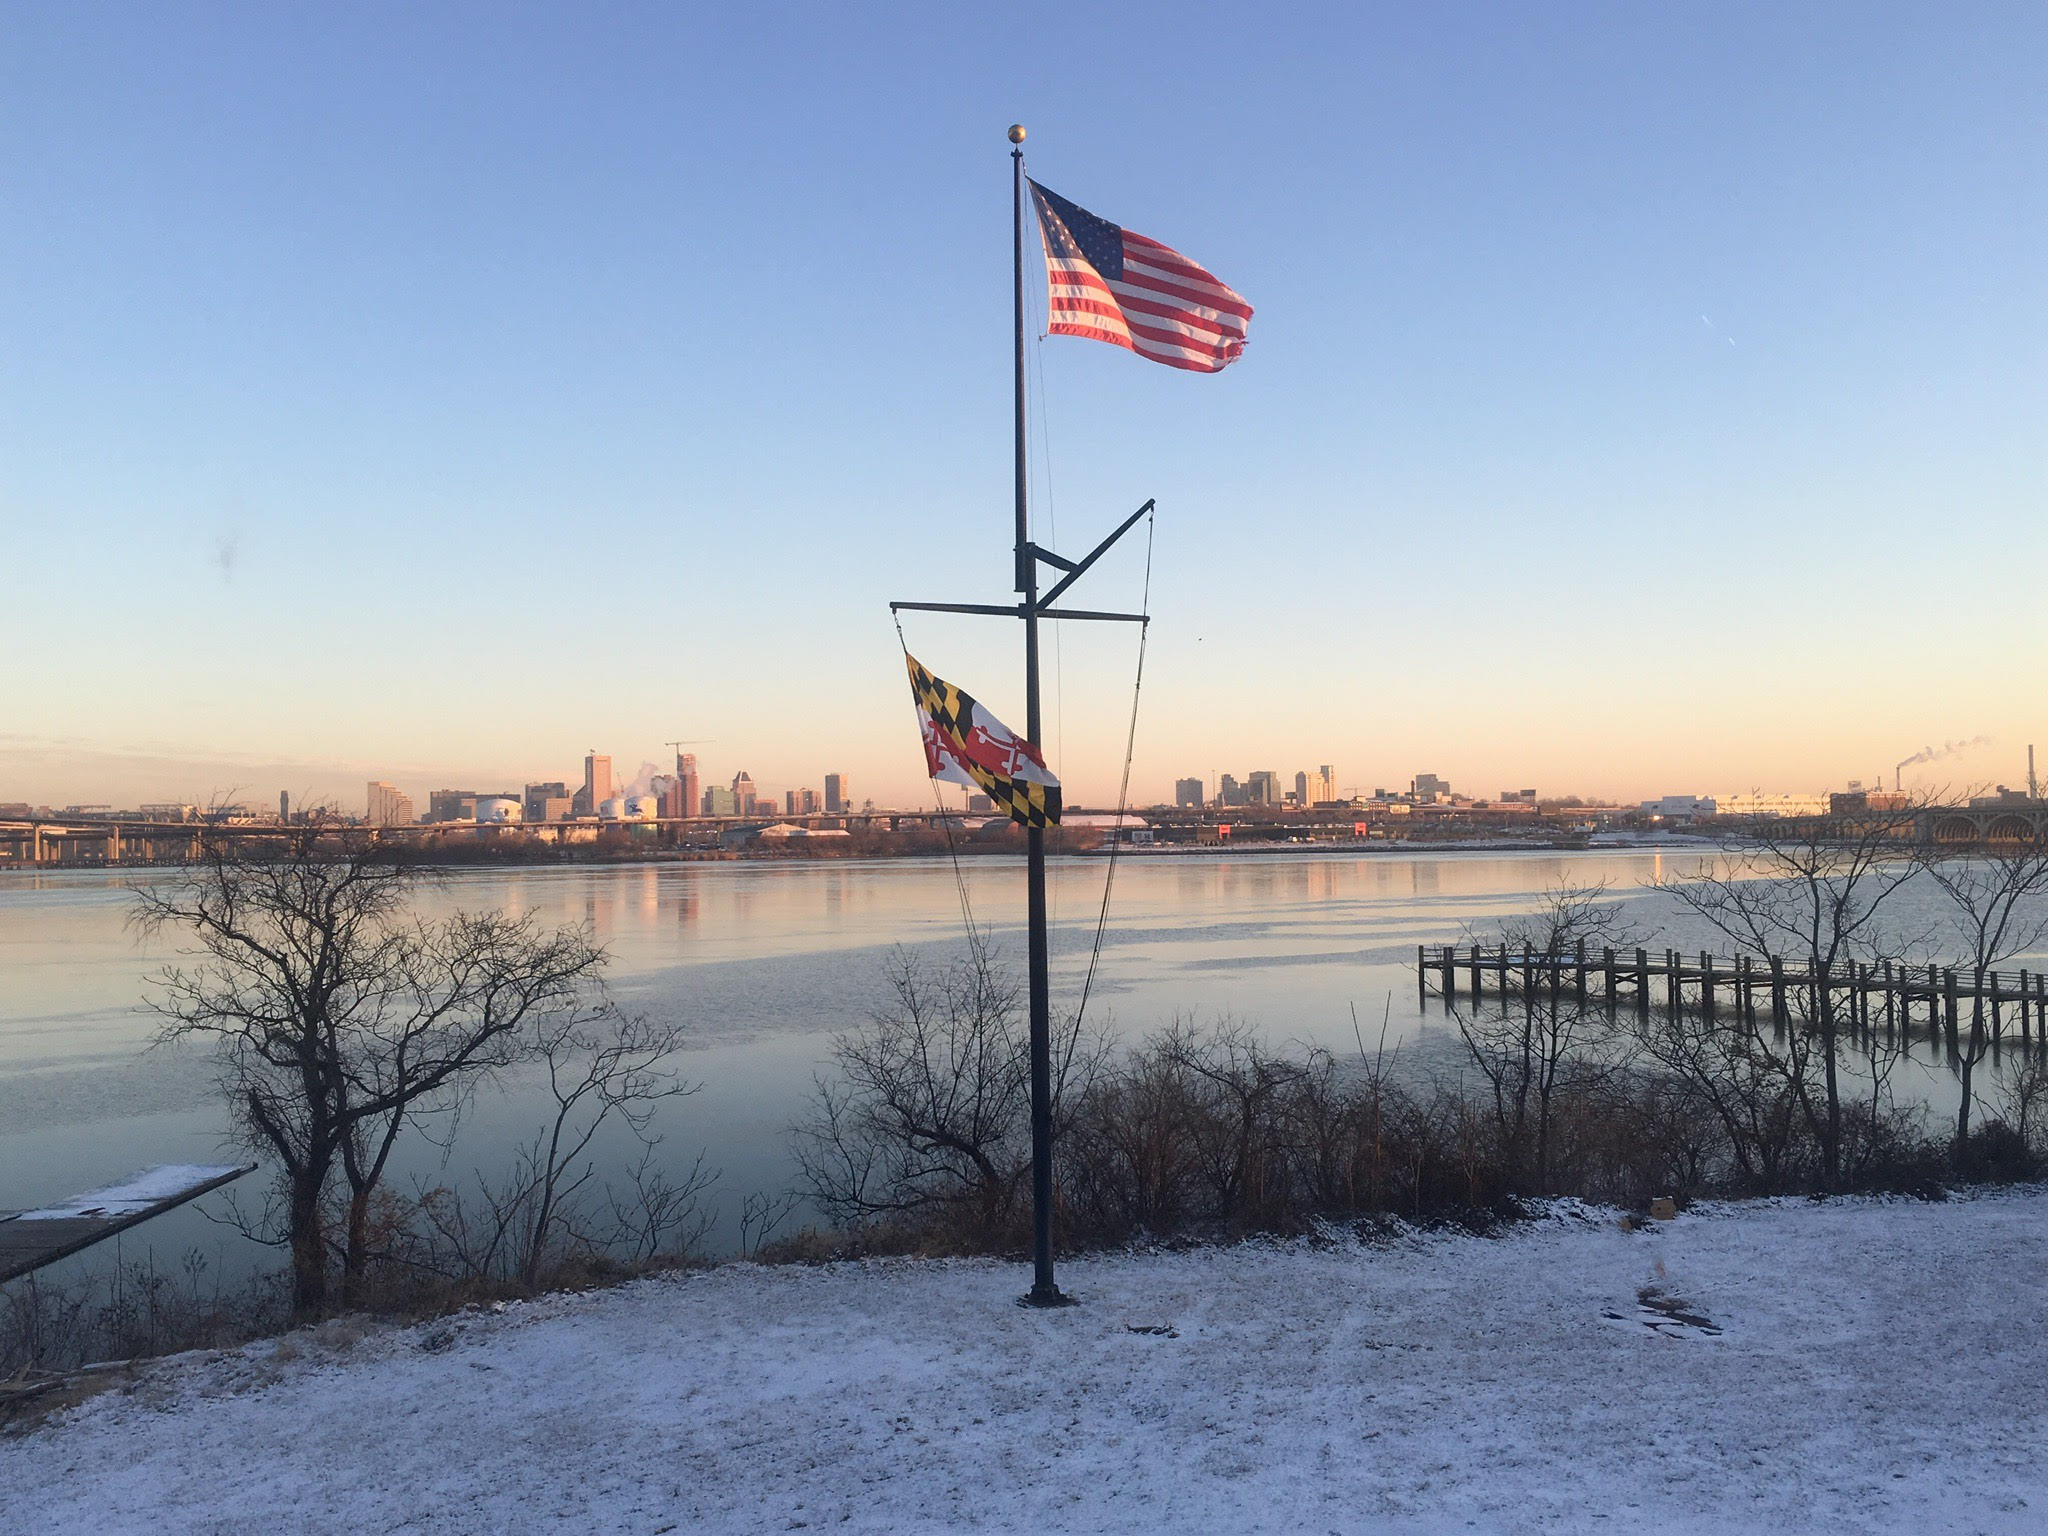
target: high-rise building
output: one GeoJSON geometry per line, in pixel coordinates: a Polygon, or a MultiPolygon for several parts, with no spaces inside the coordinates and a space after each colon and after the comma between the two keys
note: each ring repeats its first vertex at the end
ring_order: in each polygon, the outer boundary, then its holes
{"type": "Polygon", "coordinates": [[[431,823],[474,821],[478,792],[459,790],[435,790],[430,792],[430,804],[426,820],[431,823]]]}
{"type": "Polygon", "coordinates": [[[740,770],[735,776],[731,786],[737,815],[747,816],[757,814],[757,796],[754,782],[745,770],[740,770]]]}
{"type": "Polygon", "coordinates": [[[1313,787],[1312,803],[1324,803],[1336,801],[1338,797],[1334,766],[1325,764],[1320,766],[1313,787]]]}
{"type": "Polygon", "coordinates": [[[1225,773],[1220,777],[1218,799],[1223,807],[1243,807],[1248,803],[1246,790],[1233,775],[1225,773]]]}
{"type": "Polygon", "coordinates": [[[573,798],[565,780],[526,783],[522,795],[522,820],[529,823],[561,819],[569,813],[573,798]],[[559,804],[561,815],[550,814],[550,804],[559,804]]]}
{"type": "Polygon", "coordinates": [[[1451,792],[1451,784],[1432,773],[1419,773],[1411,782],[1411,792],[1416,801],[1423,803],[1433,803],[1439,799],[1448,799],[1451,792]]]}
{"type": "Polygon", "coordinates": [[[1205,780],[1199,777],[1177,779],[1175,786],[1175,807],[1200,809],[1204,805],[1206,798],[1205,780]]]}
{"type": "Polygon", "coordinates": [[[609,755],[593,753],[586,755],[584,783],[578,797],[578,814],[594,815],[606,800],[613,798],[616,792],[612,772],[612,761],[609,755]]]}
{"type": "Polygon", "coordinates": [[[677,807],[673,814],[677,816],[690,816],[698,814],[701,803],[701,783],[695,755],[678,751],[676,758],[676,785],[671,794],[677,807]]]}
{"type": "Polygon", "coordinates": [[[1249,805],[1276,806],[1281,803],[1282,793],[1277,772],[1270,770],[1259,770],[1251,773],[1247,783],[1247,796],[1249,805]]]}
{"type": "Polygon", "coordinates": [[[813,815],[818,813],[820,809],[820,798],[819,793],[816,789],[805,788],[800,793],[800,814],[813,815]]]}
{"type": "Polygon", "coordinates": [[[279,822],[288,824],[291,820],[289,792],[281,790],[279,794],[279,822]]]}
{"type": "Polygon", "coordinates": [[[367,823],[372,826],[381,827],[411,824],[414,820],[414,802],[394,786],[383,781],[370,781],[367,786],[367,823]]]}
{"type": "Polygon", "coordinates": [[[706,788],[703,794],[702,814],[708,817],[735,817],[740,814],[733,790],[722,786],[713,785],[706,788]]]}
{"type": "Polygon", "coordinates": [[[851,810],[849,781],[845,775],[838,773],[827,773],[824,782],[825,810],[829,814],[840,814],[851,810]]]}
{"type": "Polygon", "coordinates": [[[1295,777],[1294,795],[1296,806],[1306,808],[1311,802],[1311,781],[1306,771],[1298,771],[1295,777]]]}

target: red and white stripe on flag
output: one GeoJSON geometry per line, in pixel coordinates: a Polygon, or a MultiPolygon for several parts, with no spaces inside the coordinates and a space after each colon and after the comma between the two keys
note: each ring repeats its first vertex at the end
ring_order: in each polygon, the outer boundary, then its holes
{"type": "Polygon", "coordinates": [[[1242,297],[1196,263],[1167,246],[1099,218],[1034,182],[1030,183],[1045,251],[1048,276],[1048,334],[1079,336],[1121,346],[1160,363],[1196,371],[1217,372],[1239,358],[1253,310],[1242,297]]]}

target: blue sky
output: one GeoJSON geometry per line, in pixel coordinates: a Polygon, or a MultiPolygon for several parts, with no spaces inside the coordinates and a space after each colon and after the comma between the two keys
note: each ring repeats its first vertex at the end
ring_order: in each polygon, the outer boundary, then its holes
{"type": "MultiPolygon", "coordinates": [[[[924,795],[888,598],[1002,598],[1009,563],[1008,124],[1027,122],[1032,172],[1063,195],[1200,259],[1257,306],[1245,359],[1220,377],[1191,376],[1069,338],[1031,344],[1040,530],[1070,550],[1156,496],[1152,642],[1134,788],[1149,799],[1179,774],[1336,764],[1341,786],[1395,784],[1426,768],[1463,787],[1626,794],[1838,785],[1943,739],[1991,738],[1933,770],[1947,783],[2014,777],[2042,727],[2043,624],[2031,573],[2048,551],[2048,210],[2038,157],[2048,114],[2048,13],[2035,6],[1335,8],[1118,7],[1080,26],[945,7],[0,8],[0,507],[16,574],[0,616],[0,799],[128,801],[286,788],[358,804],[367,776],[424,789],[571,776],[592,744],[630,768],[674,736],[703,737],[706,773],[789,787],[843,769],[883,801],[924,795]]],[[[1131,692],[1133,636],[1106,626],[1060,638],[1052,747],[1081,799],[1113,793],[1131,692]]],[[[906,627],[921,660],[1017,716],[1017,637],[997,621],[922,619],[906,627]]],[[[1133,546],[1088,580],[1102,607],[1139,600],[1143,551],[1133,546]]]]}

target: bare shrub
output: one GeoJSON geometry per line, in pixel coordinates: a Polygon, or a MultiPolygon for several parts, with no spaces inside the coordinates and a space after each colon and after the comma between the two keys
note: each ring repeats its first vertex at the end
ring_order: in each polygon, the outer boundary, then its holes
{"type": "MultiPolygon", "coordinates": [[[[833,1220],[851,1227],[883,1221],[909,1226],[928,1225],[995,1241],[1014,1227],[1031,1168],[1028,1036],[1018,983],[994,956],[984,934],[972,934],[964,957],[937,967],[906,950],[895,953],[886,974],[892,999],[863,1029],[836,1038],[831,1049],[837,1077],[817,1080],[812,1111],[791,1138],[804,1190],[833,1220]]],[[[1066,1131],[1068,1089],[1091,1073],[1097,1046],[1071,1026],[1056,1033],[1053,1066],[1056,1139],[1066,1131]]]]}
{"type": "Polygon", "coordinates": [[[1525,984],[1520,999],[1504,999],[1495,1007],[1452,1005],[1453,1016],[1471,1064],[1485,1082],[1502,1156],[1524,1191],[1540,1194],[1550,1192],[1562,1101],[1587,1102],[1626,1058],[1625,1039],[1608,1026],[1603,1005],[1582,1002],[1576,989],[1555,985],[1557,969],[1590,949],[1631,944],[1636,937],[1605,884],[1582,886],[1565,881],[1547,890],[1537,912],[1502,922],[1491,940],[1524,962],[1525,984]]]}
{"type": "Polygon", "coordinates": [[[0,1287],[0,1378],[35,1370],[73,1370],[88,1363],[136,1358],[189,1349],[228,1347],[283,1327],[288,1317],[288,1290],[279,1276],[258,1274],[230,1286],[200,1250],[188,1250],[174,1271],[159,1269],[153,1252],[143,1260],[120,1262],[55,1279],[46,1273],[33,1273],[0,1287]]]}
{"type": "Polygon", "coordinates": [[[2048,1057],[2037,1051],[2028,1051],[2004,1080],[2000,1092],[2002,1116],[2011,1126],[2032,1155],[2038,1158],[2048,1157],[2048,1057]]]}

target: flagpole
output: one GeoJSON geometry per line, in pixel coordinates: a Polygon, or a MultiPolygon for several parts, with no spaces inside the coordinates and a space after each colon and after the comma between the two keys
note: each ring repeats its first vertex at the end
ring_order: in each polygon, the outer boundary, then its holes
{"type": "MultiPolygon", "coordinates": [[[[1023,125],[1012,125],[1007,136],[1012,144],[1014,411],[1015,441],[1015,589],[1021,600],[1013,606],[978,603],[892,601],[891,612],[926,611],[1022,619],[1025,629],[1026,738],[1043,763],[1039,667],[1039,619],[1149,623],[1149,615],[1065,608],[1058,601],[1114,544],[1154,510],[1150,499],[1077,562],[1033,543],[1028,524],[1023,276],[1025,183],[1021,145],[1026,135],[1023,125]],[[1042,596],[1039,591],[1039,562],[1044,561],[1062,573],[1042,596]]],[[[1044,824],[1033,825],[1018,801],[1011,814],[1026,825],[1034,1272],[1032,1289],[1019,1300],[1025,1305],[1051,1307],[1073,1304],[1055,1283],[1052,1244],[1052,1064],[1044,824]]]]}
{"type": "MultiPolygon", "coordinates": [[[[1022,1300],[1030,1306],[1059,1306],[1070,1302],[1055,1282],[1051,1229],[1052,1183],[1052,1132],[1049,968],[1044,828],[1027,826],[1027,888],[1034,1266],[1033,1287],[1022,1300]]],[[[1042,752],[1038,629],[1039,619],[1037,563],[1028,529],[1023,259],[1023,174],[1021,145],[1026,133],[1021,124],[1010,127],[1013,169],[1013,292],[1016,584],[1023,598],[1020,608],[1025,630],[1026,736],[1042,752]]]]}

